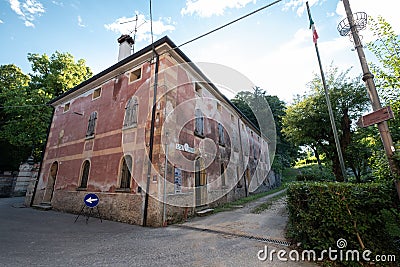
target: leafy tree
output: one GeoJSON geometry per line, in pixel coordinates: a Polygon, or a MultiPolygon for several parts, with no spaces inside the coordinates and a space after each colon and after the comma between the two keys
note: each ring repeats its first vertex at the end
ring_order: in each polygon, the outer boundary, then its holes
{"type": "MultiPolygon", "coordinates": [[[[378,17],[377,19],[370,19],[370,28],[376,38],[374,41],[367,44],[368,49],[377,57],[379,64],[369,64],[374,75],[379,94],[382,100],[384,105],[390,105],[395,115],[396,114],[400,114],[400,41],[399,36],[394,31],[391,25],[382,17],[378,17]]],[[[394,159],[397,159],[397,168],[400,169],[400,116],[395,116],[395,118],[388,121],[389,128],[392,136],[393,141],[397,146],[397,151],[394,156],[394,159]]],[[[376,153],[372,160],[374,163],[374,173],[380,180],[391,176],[387,166],[387,161],[383,152],[376,153]]],[[[381,145],[376,148],[382,151],[382,146],[381,145]]]]}
{"type": "Polygon", "coordinates": [[[12,144],[6,137],[3,128],[14,118],[9,114],[19,107],[6,107],[11,99],[17,99],[22,91],[26,88],[30,80],[29,76],[24,74],[21,69],[11,63],[10,65],[6,65],[0,66],[0,142],[0,151],[3,151],[0,155],[0,170],[13,170],[17,169],[20,162],[27,158],[30,152],[29,148],[18,146],[20,145],[14,143],[12,144]]]}
{"type": "MultiPolygon", "coordinates": [[[[332,164],[332,170],[335,175],[337,181],[343,181],[344,178],[341,172],[340,163],[337,153],[325,98],[323,85],[319,77],[316,74],[313,80],[309,84],[310,93],[297,98],[292,106],[288,107],[286,115],[283,119],[283,131],[287,138],[298,145],[309,146],[314,152],[316,157],[319,158],[319,153],[323,152],[332,164]]],[[[348,158],[346,153],[348,148],[352,143],[352,135],[355,131],[354,127],[354,123],[366,108],[368,101],[366,91],[359,78],[353,79],[348,78],[348,70],[340,74],[337,68],[331,67],[328,71],[326,77],[327,84],[332,106],[333,113],[339,136],[340,146],[345,158],[348,158]]]]}
{"type": "Polygon", "coordinates": [[[282,134],[282,119],[286,112],[286,108],[285,103],[276,96],[267,95],[267,93],[259,87],[255,87],[254,92],[244,91],[238,93],[231,101],[255,126],[260,127],[260,123],[263,129],[271,129],[271,125],[267,125],[269,121],[274,120],[276,134],[266,134],[270,138],[276,138],[276,147],[275,156],[272,168],[276,171],[280,172],[283,168],[288,167],[295,161],[297,154],[297,148],[288,141],[282,134]],[[257,118],[254,113],[259,115],[269,113],[267,109],[264,105],[264,100],[267,102],[272,114],[273,118],[257,118]],[[259,112],[261,108],[265,112],[259,112]],[[263,102],[259,99],[263,99],[263,102]],[[257,119],[261,120],[263,121],[258,121],[257,119]]]}
{"type": "Polygon", "coordinates": [[[28,54],[28,60],[31,64],[32,72],[28,75],[23,74],[21,70],[13,65],[6,65],[0,67],[1,86],[0,99],[2,107],[0,139],[13,146],[28,149],[33,151],[35,158],[39,159],[40,152],[44,148],[48,127],[51,121],[52,109],[46,104],[52,99],[60,95],[85,80],[91,77],[92,73],[89,68],[85,66],[85,62],[82,58],[76,62],[71,54],[55,52],[50,58],[45,54],[41,55],[37,54],[28,54]]]}

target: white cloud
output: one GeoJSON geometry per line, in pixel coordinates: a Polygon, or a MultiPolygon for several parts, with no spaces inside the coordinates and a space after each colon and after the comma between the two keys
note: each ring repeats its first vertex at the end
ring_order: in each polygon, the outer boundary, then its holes
{"type": "Polygon", "coordinates": [[[53,4],[59,6],[63,7],[64,6],[63,2],[53,1],[52,2],[53,4]]]}
{"type": "Polygon", "coordinates": [[[18,0],[9,0],[10,6],[13,11],[18,15],[19,15],[22,20],[24,20],[24,22],[25,26],[30,27],[34,27],[34,23],[32,22],[37,18],[35,17],[40,17],[44,12],[45,14],[45,10],[43,6],[39,1],[35,0],[26,0],[22,3],[18,0]]]}
{"type": "Polygon", "coordinates": [[[86,27],[85,23],[84,25],[81,17],[82,16],[78,16],[78,26],[83,27],[83,28],[86,27]]]}
{"type": "Polygon", "coordinates": [[[289,9],[296,10],[297,15],[300,16],[305,12],[306,12],[306,3],[307,1],[309,2],[309,6],[311,7],[320,3],[324,2],[325,0],[290,0],[289,2],[285,3],[283,10],[286,11],[289,9]]]}
{"type": "Polygon", "coordinates": [[[186,6],[181,11],[181,15],[191,15],[196,14],[201,17],[210,17],[214,15],[223,15],[226,8],[242,8],[251,2],[256,3],[256,0],[217,0],[219,1],[211,0],[199,0],[195,1],[191,0],[186,0],[186,6]]]}
{"type": "MultiPolygon", "coordinates": [[[[135,29],[135,17],[125,18],[127,17],[121,17],[114,22],[110,24],[105,24],[104,27],[109,30],[122,34],[132,34],[135,29]]],[[[151,40],[151,28],[150,21],[146,20],[144,14],[138,14],[138,22],[137,27],[138,25],[136,36],[136,41],[140,42],[141,41],[151,40]]],[[[171,18],[160,18],[155,21],[153,19],[153,33],[156,37],[161,35],[169,31],[174,31],[175,27],[171,21],[171,18]]]]}
{"type": "Polygon", "coordinates": [[[3,24],[4,23],[0,18],[0,24],[3,24]]]}

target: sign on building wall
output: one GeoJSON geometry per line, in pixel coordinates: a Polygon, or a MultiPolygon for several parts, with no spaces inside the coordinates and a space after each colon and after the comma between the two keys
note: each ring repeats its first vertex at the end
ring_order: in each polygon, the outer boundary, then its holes
{"type": "Polygon", "coordinates": [[[176,193],[180,193],[182,192],[181,188],[182,184],[182,173],[181,169],[177,168],[175,168],[174,177],[174,191],[176,195],[176,193]]]}

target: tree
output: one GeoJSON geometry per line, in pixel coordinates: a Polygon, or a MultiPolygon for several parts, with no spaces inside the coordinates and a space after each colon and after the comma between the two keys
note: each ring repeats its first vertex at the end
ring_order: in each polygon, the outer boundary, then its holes
{"type": "MultiPolygon", "coordinates": [[[[377,86],[380,97],[383,101],[383,105],[390,105],[395,115],[400,113],[400,41],[399,37],[394,31],[391,25],[382,17],[378,17],[377,20],[370,18],[370,22],[369,26],[373,33],[376,40],[367,44],[368,49],[375,55],[378,60],[378,64],[371,64],[371,69],[375,77],[375,81],[377,86]]],[[[380,151],[376,153],[372,159],[374,163],[374,173],[378,179],[387,179],[391,177],[390,172],[387,166],[387,162],[385,154],[381,152],[382,146],[380,145],[375,148],[380,151]]],[[[397,168],[400,169],[400,120],[399,116],[395,116],[395,118],[388,121],[388,124],[394,144],[398,147],[393,158],[397,163],[397,168]]]]}
{"type": "Polygon", "coordinates": [[[275,126],[276,134],[266,135],[270,138],[276,138],[276,145],[275,156],[272,168],[276,171],[280,171],[285,167],[289,167],[296,159],[298,149],[287,140],[282,134],[282,119],[286,112],[286,108],[285,103],[276,96],[267,95],[267,93],[259,87],[255,87],[254,92],[244,91],[238,93],[231,101],[236,106],[256,127],[266,126],[262,128],[267,128],[271,129],[271,125],[264,125],[269,121],[273,119],[275,126]],[[263,103],[267,102],[272,114],[273,118],[256,117],[254,113],[259,114],[265,114],[270,113],[266,110],[260,113],[260,109],[267,109],[263,103]]]}
{"type": "MultiPolygon", "coordinates": [[[[292,106],[288,107],[286,115],[283,119],[283,131],[286,137],[297,145],[304,146],[309,146],[314,152],[318,161],[319,159],[319,153],[323,152],[332,164],[332,170],[335,175],[337,181],[343,181],[344,178],[341,172],[340,164],[334,139],[325,98],[323,85],[319,77],[316,74],[313,80],[309,84],[310,93],[299,97],[292,106]]],[[[340,146],[345,158],[347,149],[352,144],[352,134],[355,132],[354,123],[366,108],[368,100],[365,90],[360,78],[354,79],[349,79],[348,74],[349,70],[339,73],[338,69],[331,67],[328,71],[326,77],[328,89],[330,96],[333,112],[339,136],[340,146]]]]}
{"type": "Polygon", "coordinates": [[[0,76],[3,80],[0,99],[2,101],[4,119],[2,122],[0,134],[0,140],[4,140],[8,143],[14,146],[31,150],[36,158],[39,159],[40,153],[44,148],[48,127],[51,122],[52,109],[46,104],[52,99],[60,95],[85,80],[91,77],[92,73],[89,68],[85,66],[85,62],[82,58],[76,62],[71,54],[55,52],[50,58],[45,54],[41,55],[35,54],[28,54],[28,60],[31,64],[32,72],[28,75],[23,74],[21,70],[13,65],[0,66],[0,76]]]}
{"type": "Polygon", "coordinates": [[[0,66],[0,142],[0,149],[3,153],[0,154],[0,170],[13,170],[17,169],[20,162],[28,157],[30,150],[26,148],[11,143],[5,135],[4,128],[14,117],[10,114],[19,107],[13,107],[8,104],[10,100],[18,98],[21,92],[27,87],[30,80],[29,76],[24,74],[21,69],[12,64],[6,65],[0,66]]]}

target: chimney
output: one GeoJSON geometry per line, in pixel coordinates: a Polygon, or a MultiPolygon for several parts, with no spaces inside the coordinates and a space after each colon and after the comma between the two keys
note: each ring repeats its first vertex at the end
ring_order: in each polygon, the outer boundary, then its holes
{"type": "Polygon", "coordinates": [[[134,43],[134,42],[131,36],[127,35],[120,35],[122,36],[118,38],[119,48],[118,62],[119,61],[120,61],[127,57],[131,55],[132,46],[134,43]]]}

